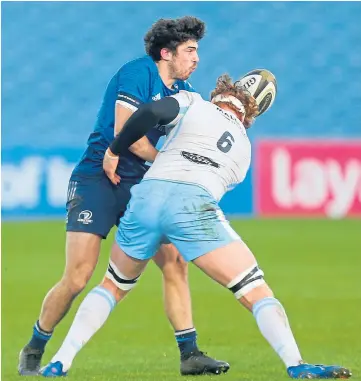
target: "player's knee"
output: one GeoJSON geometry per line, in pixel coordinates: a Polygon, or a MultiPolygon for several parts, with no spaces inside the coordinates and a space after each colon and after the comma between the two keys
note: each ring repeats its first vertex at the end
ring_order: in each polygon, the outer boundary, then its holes
{"type": "Polygon", "coordinates": [[[86,286],[94,270],[92,266],[87,266],[83,265],[85,266],[80,266],[72,271],[66,271],[61,281],[62,284],[69,289],[72,294],[75,295],[79,294],[86,286]]]}
{"type": "Polygon", "coordinates": [[[86,286],[89,278],[88,277],[83,275],[84,274],[78,274],[70,276],[66,276],[62,279],[61,283],[66,286],[72,295],[78,295],[86,286]]]}
{"type": "Polygon", "coordinates": [[[124,292],[128,292],[133,289],[136,285],[139,278],[141,274],[135,278],[130,278],[125,275],[118,269],[114,263],[110,260],[109,263],[107,271],[105,275],[105,278],[111,281],[121,292],[119,292],[113,293],[117,300],[120,300],[123,295],[124,297],[124,292]]]}

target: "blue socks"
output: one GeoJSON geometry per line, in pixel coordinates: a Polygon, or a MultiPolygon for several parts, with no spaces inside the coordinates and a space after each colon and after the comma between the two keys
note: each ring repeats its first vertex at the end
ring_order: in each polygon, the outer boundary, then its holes
{"type": "Polygon", "coordinates": [[[40,324],[39,326],[39,321],[37,321],[34,326],[33,329],[33,334],[31,339],[29,343],[28,344],[31,348],[38,349],[43,352],[47,343],[51,337],[53,332],[47,332],[41,329],[40,324]]]}
{"type": "Polygon", "coordinates": [[[195,328],[191,328],[189,329],[182,330],[178,331],[175,331],[175,336],[181,356],[181,359],[186,359],[192,352],[196,352],[199,351],[197,345],[197,335],[196,330],[195,328]]]}

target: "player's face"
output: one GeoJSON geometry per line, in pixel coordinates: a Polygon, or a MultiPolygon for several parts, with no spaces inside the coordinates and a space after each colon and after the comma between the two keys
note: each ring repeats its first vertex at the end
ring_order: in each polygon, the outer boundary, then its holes
{"type": "Polygon", "coordinates": [[[198,44],[195,40],[190,40],[186,42],[181,44],[177,48],[176,53],[173,54],[170,63],[170,67],[172,76],[174,79],[187,80],[190,76],[195,70],[199,61],[198,50],[198,44]]]}

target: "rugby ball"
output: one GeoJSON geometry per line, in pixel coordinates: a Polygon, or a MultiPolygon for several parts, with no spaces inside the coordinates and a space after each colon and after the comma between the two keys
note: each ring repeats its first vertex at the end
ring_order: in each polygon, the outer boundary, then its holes
{"type": "Polygon", "coordinates": [[[269,71],[265,69],[257,69],[248,73],[241,78],[236,83],[240,85],[245,89],[249,91],[251,95],[255,98],[259,109],[259,113],[258,116],[262,114],[268,110],[272,105],[275,99],[276,94],[277,90],[277,84],[275,76],[269,71]]]}

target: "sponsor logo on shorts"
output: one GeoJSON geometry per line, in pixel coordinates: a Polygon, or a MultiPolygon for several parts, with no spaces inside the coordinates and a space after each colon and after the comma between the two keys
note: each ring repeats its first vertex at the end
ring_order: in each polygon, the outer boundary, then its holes
{"type": "Polygon", "coordinates": [[[90,218],[92,217],[92,212],[88,210],[83,210],[85,211],[80,212],[77,221],[87,225],[88,224],[92,223],[94,221],[90,218]]]}

